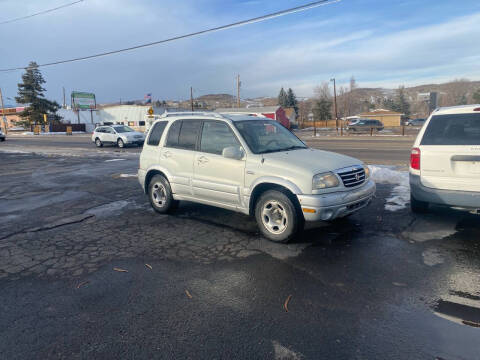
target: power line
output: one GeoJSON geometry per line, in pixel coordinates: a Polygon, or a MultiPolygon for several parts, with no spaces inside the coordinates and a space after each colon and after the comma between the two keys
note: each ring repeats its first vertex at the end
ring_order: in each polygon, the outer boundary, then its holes
{"type": "Polygon", "coordinates": [[[68,7],[73,5],[85,1],[83,0],[78,0],[71,3],[66,4],[53,8],[36,13],[20,17],[2,21],[0,21],[0,25],[2,25],[30,18],[52,12],[63,8],[68,7]]]}
{"type": "MultiPolygon", "coordinates": [[[[116,50],[80,57],[70,59],[51,62],[38,65],[38,67],[43,67],[79,61],[115,54],[161,44],[178,40],[214,32],[220,31],[249,24],[260,22],[294,13],[308,10],[325,5],[339,2],[342,0],[320,0],[322,1],[317,1],[280,11],[241,21],[191,33],[153,42],[143,44],[116,50]]],[[[6,69],[0,69],[0,72],[12,71],[28,69],[28,65],[27,67],[17,67],[6,69]]]]}

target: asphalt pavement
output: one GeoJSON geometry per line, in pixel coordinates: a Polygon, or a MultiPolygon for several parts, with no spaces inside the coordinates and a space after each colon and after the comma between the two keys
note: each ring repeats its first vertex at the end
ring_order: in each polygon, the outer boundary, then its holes
{"type": "MultiPolygon", "coordinates": [[[[379,184],[377,194],[371,206],[346,219],[329,223],[310,224],[303,235],[290,245],[276,245],[262,238],[252,218],[225,210],[186,202],[171,216],[154,213],[134,176],[138,167],[137,148],[119,152],[114,148],[86,154],[82,136],[65,139],[83,144],[78,152],[61,154],[64,145],[53,146],[45,153],[48,141],[19,153],[13,152],[21,140],[9,139],[0,155],[0,353],[4,359],[75,359],[162,358],[217,359],[477,359],[480,352],[480,230],[478,216],[435,207],[430,214],[415,216],[407,208],[388,212],[384,206],[394,186],[379,184]]],[[[326,139],[331,148],[339,145],[326,139]]]]}

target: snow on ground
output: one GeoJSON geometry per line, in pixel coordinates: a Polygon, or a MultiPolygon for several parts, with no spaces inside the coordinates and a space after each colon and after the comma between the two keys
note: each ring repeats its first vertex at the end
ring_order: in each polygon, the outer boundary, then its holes
{"type": "MultiPolygon", "coordinates": [[[[45,136],[50,135],[65,135],[68,133],[64,132],[41,132],[37,135],[45,136]]],[[[80,131],[73,131],[72,134],[86,134],[86,132],[80,131]]],[[[34,132],[24,132],[20,135],[34,135],[34,132]]]]}
{"type": "Polygon", "coordinates": [[[119,177],[122,178],[130,178],[135,177],[136,179],[137,175],[138,174],[120,174],[119,177]]]}
{"type": "Polygon", "coordinates": [[[122,161],[127,160],[122,158],[116,158],[118,159],[113,159],[105,160],[105,162],[109,162],[122,161]]]}
{"type": "Polygon", "coordinates": [[[377,183],[395,185],[391,193],[390,197],[386,199],[385,209],[389,211],[395,211],[405,209],[410,200],[409,174],[408,171],[398,171],[395,167],[378,165],[370,165],[371,177],[377,183]]]}

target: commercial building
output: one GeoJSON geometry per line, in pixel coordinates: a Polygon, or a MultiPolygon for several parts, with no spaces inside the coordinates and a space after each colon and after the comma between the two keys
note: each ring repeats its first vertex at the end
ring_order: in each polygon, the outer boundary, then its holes
{"type": "Polygon", "coordinates": [[[360,118],[379,120],[383,123],[385,127],[398,127],[402,125],[402,119],[405,115],[401,113],[389,110],[383,109],[377,109],[370,112],[366,112],[359,114],[360,118]]]}

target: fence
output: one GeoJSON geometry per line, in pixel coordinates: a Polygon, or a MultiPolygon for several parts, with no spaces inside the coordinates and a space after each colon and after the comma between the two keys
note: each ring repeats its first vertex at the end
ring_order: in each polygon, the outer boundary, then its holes
{"type": "MultiPolygon", "coordinates": [[[[47,131],[48,132],[66,132],[67,130],[67,126],[71,127],[73,132],[85,132],[86,128],[85,124],[66,124],[58,123],[60,124],[42,125],[41,127],[43,132],[47,131]]],[[[35,125],[31,125],[31,130],[33,133],[35,125]]]]}

